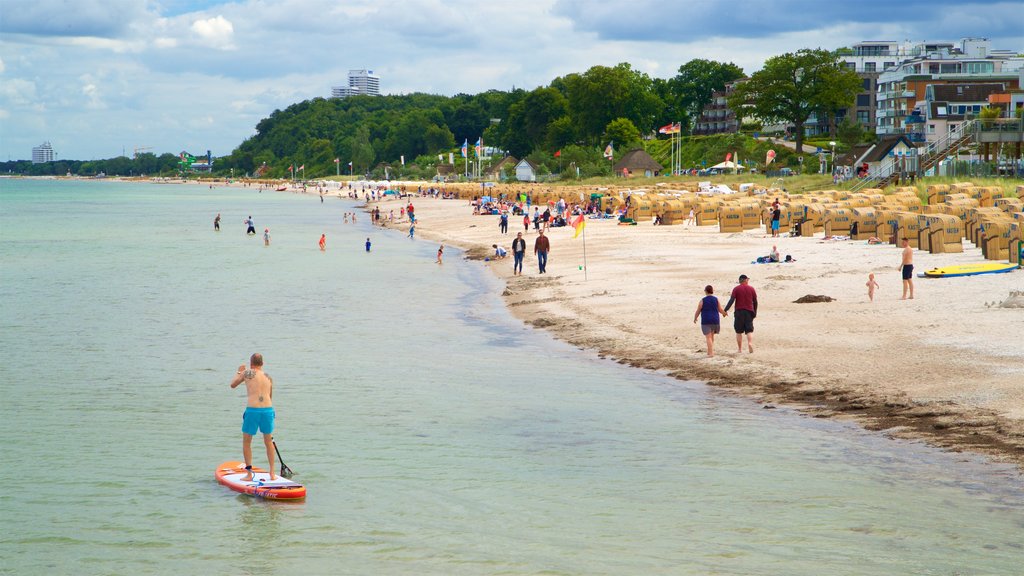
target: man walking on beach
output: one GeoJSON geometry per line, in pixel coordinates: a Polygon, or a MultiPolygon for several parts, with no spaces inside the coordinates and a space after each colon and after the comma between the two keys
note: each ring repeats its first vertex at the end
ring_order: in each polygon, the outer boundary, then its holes
{"type": "Polygon", "coordinates": [[[546,273],[546,265],[548,253],[550,250],[550,243],[548,237],[545,235],[543,230],[538,230],[538,237],[535,242],[535,254],[538,259],[539,271],[540,275],[546,273]]]}
{"type": "Polygon", "coordinates": [[[519,232],[512,244],[512,249],[514,261],[514,275],[522,275],[522,270],[523,260],[525,255],[526,243],[523,237],[523,233],[519,232]]]}
{"type": "Polygon", "coordinates": [[[742,353],[742,346],[743,334],[747,335],[748,352],[753,353],[752,339],[753,321],[756,316],[758,304],[756,292],[748,283],[749,278],[745,275],[739,275],[739,284],[733,289],[728,302],[724,309],[726,314],[735,303],[736,309],[734,316],[734,327],[738,349],[738,353],[742,353]]]}
{"type": "Polygon", "coordinates": [[[243,435],[243,455],[248,475],[245,481],[252,481],[252,452],[251,445],[253,437],[258,432],[262,433],[269,464],[270,481],[276,479],[274,472],[275,463],[272,433],[274,429],[275,412],[272,406],[272,379],[263,372],[263,356],[255,352],[250,359],[250,366],[247,370],[245,365],[240,365],[236,374],[230,385],[232,390],[244,382],[247,390],[247,407],[243,415],[242,431],[243,435]]]}
{"type": "Polygon", "coordinates": [[[910,245],[907,237],[902,238],[902,247],[903,245],[901,265],[896,268],[902,271],[902,300],[907,300],[909,290],[909,299],[914,299],[913,272],[913,250],[910,245]]]}

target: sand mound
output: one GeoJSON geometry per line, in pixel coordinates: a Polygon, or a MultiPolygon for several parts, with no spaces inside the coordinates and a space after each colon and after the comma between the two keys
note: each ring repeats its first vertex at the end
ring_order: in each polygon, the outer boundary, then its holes
{"type": "Polygon", "coordinates": [[[805,295],[794,301],[794,303],[810,303],[831,302],[835,300],[834,298],[824,295],[805,295]]]}

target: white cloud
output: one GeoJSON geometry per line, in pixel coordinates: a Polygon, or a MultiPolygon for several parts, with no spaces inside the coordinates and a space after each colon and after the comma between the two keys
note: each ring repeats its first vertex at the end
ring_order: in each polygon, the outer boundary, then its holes
{"type": "Polygon", "coordinates": [[[0,101],[7,106],[15,108],[32,105],[36,102],[37,96],[37,87],[35,81],[18,78],[5,79],[0,85],[0,101]]]}
{"type": "Polygon", "coordinates": [[[806,47],[837,47],[876,38],[956,40],[958,31],[986,29],[993,47],[1024,51],[1024,31],[1008,14],[1020,13],[1021,1],[995,3],[992,10],[955,9],[956,18],[932,14],[932,23],[916,24],[917,19],[879,21],[880,9],[864,15],[854,11],[840,18],[816,17],[823,5],[806,0],[771,0],[803,11],[776,28],[769,18],[757,19],[758,29],[745,31],[737,18],[693,29],[699,14],[751,9],[748,4],[715,0],[673,3],[651,0],[524,0],[486,3],[475,0],[250,0],[173,2],[166,0],[19,0],[23,11],[5,10],[0,23],[0,109],[8,114],[0,128],[0,156],[23,157],[38,143],[50,139],[66,158],[109,157],[119,153],[124,144],[145,143],[159,153],[210,149],[216,154],[227,154],[253,132],[256,124],[272,112],[299,101],[329,94],[331,86],[344,83],[349,68],[369,68],[381,75],[383,92],[477,93],[490,89],[532,88],[550,83],[553,78],[595,66],[627,62],[652,76],[669,77],[687,60],[702,58],[735,62],[751,74],[768,57],[806,47]],[[801,25],[808,13],[813,25],[801,25]]]}
{"type": "Polygon", "coordinates": [[[226,19],[221,15],[211,18],[198,20],[194,21],[191,27],[192,31],[204,45],[215,48],[227,50],[235,47],[233,43],[234,28],[231,22],[226,19]]]}
{"type": "Polygon", "coordinates": [[[97,83],[97,79],[91,75],[87,74],[80,77],[82,84],[80,91],[85,98],[83,104],[84,108],[91,110],[103,109],[107,107],[103,100],[97,83]]]}

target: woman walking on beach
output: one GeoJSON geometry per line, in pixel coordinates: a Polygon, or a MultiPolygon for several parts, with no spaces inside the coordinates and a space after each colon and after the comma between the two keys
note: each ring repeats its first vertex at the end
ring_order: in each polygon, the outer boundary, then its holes
{"type": "Polygon", "coordinates": [[[443,264],[443,252],[444,246],[443,244],[438,247],[436,263],[439,264],[443,264]]]}
{"type": "Polygon", "coordinates": [[[705,296],[699,301],[694,318],[694,324],[699,318],[701,321],[701,329],[706,338],[707,344],[707,357],[714,357],[713,348],[715,335],[720,332],[721,317],[727,316],[727,313],[722,309],[719,299],[713,295],[713,286],[707,285],[704,290],[705,296]]]}

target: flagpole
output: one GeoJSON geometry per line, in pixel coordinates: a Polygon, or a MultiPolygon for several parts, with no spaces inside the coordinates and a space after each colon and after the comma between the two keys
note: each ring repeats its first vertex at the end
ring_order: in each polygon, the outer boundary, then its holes
{"type": "Polygon", "coordinates": [[[585,277],[585,281],[589,280],[588,279],[587,263],[586,246],[586,232],[585,219],[582,232],[583,240],[583,257],[584,263],[583,265],[585,277]]]}

